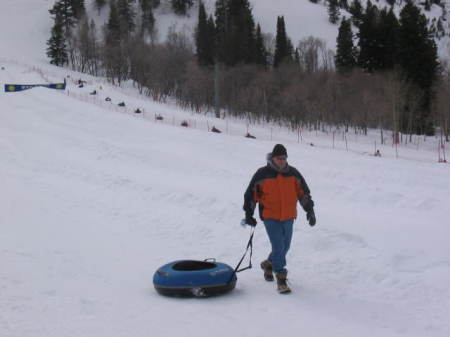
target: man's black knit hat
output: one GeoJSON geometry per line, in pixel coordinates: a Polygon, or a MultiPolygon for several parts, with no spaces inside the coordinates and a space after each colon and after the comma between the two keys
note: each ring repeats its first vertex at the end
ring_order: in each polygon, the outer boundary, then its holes
{"type": "Polygon", "coordinates": [[[287,151],[285,147],[281,144],[276,144],[273,149],[271,157],[283,156],[287,156],[287,151]]]}

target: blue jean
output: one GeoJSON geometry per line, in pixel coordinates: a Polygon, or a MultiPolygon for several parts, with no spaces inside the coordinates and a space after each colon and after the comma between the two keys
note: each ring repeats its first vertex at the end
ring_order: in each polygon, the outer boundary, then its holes
{"type": "Polygon", "coordinates": [[[269,255],[268,260],[272,262],[273,271],[280,274],[286,274],[287,270],[285,269],[286,263],[286,255],[290,247],[293,231],[293,227],[294,219],[284,220],[286,221],[281,221],[273,219],[265,219],[264,222],[267,233],[268,234],[272,249],[271,253],[269,255]]]}

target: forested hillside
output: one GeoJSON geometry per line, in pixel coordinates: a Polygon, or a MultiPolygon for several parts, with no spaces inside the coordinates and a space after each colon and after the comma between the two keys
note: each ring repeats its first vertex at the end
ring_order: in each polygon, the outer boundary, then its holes
{"type": "MultiPolygon", "coordinates": [[[[411,0],[405,1],[370,2],[337,0],[305,2],[300,9],[320,8],[327,13],[327,20],[319,21],[323,27],[335,26],[337,38],[334,46],[327,45],[325,39],[312,35],[295,42],[287,33],[289,24],[283,15],[277,15],[275,3],[272,12],[276,34],[264,32],[253,13],[253,4],[247,0],[220,0],[207,2],[188,0],[98,0],[87,3],[83,0],[58,0],[50,12],[54,21],[47,53],[51,63],[104,77],[119,85],[130,80],[143,93],[158,101],[174,99],[182,106],[199,111],[215,111],[217,116],[227,114],[242,115],[249,119],[280,122],[295,128],[304,127],[322,129],[341,127],[353,127],[366,134],[368,128],[391,129],[397,134],[433,134],[437,131],[448,137],[449,110],[446,103],[449,92],[448,70],[444,59],[439,59],[437,44],[449,38],[444,25],[447,15],[445,3],[438,0],[416,3],[411,0]],[[190,31],[173,25],[162,39],[158,30],[158,17],[169,12],[185,22],[193,22],[194,28],[190,31]],[[105,21],[97,19],[102,12],[105,21]]],[[[319,27],[317,35],[322,35],[319,27]]]]}

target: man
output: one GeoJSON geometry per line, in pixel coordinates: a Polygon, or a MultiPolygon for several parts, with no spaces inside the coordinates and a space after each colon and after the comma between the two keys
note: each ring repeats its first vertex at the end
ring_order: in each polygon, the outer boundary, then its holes
{"type": "Polygon", "coordinates": [[[287,164],[287,149],[281,144],[277,144],[267,156],[267,165],[261,168],[254,174],[244,196],[245,223],[251,226],[256,226],[257,222],[253,215],[257,203],[259,203],[259,211],[260,217],[263,221],[270,240],[272,250],[267,259],[261,263],[265,280],[274,281],[273,271],[277,280],[277,289],[279,293],[287,293],[292,292],[287,283],[286,255],[290,247],[293,230],[293,223],[297,216],[297,209],[296,204],[298,200],[306,212],[310,226],[314,226],[316,222],[314,210],[314,203],[311,197],[309,189],[304,179],[297,169],[287,164]]]}

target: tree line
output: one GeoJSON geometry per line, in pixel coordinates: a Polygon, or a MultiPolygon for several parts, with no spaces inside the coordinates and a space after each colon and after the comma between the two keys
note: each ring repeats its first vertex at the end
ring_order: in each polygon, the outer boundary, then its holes
{"type": "Polygon", "coordinates": [[[340,25],[337,43],[336,68],[342,73],[348,72],[357,67],[368,73],[385,72],[397,72],[409,87],[404,94],[410,97],[405,100],[405,104],[399,111],[402,117],[399,127],[403,132],[412,128],[415,133],[422,133],[433,134],[434,124],[432,118],[432,103],[435,97],[436,87],[440,72],[436,45],[427,26],[426,18],[412,1],[408,0],[401,11],[398,20],[393,11],[393,8],[380,10],[369,1],[365,10],[353,3],[349,10],[355,14],[349,19],[343,18],[340,25]],[[352,26],[357,27],[358,43],[357,48],[353,44],[352,26]],[[408,101],[415,101],[410,105],[408,101]]]}
{"type": "Polygon", "coordinates": [[[411,134],[432,133],[438,125],[447,138],[449,113],[444,98],[449,92],[448,77],[438,64],[436,47],[420,11],[408,0],[397,20],[392,10],[380,9],[370,3],[356,16],[340,19],[336,55],[328,49],[324,41],[313,37],[306,38],[294,44],[288,36],[284,16],[277,17],[276,36],[262,32],[259,24],[255,22],[249,0],[216,0],[214,12],[208,15],[202,1],[169,1],[176,15],[185,15],[197,9],[198,23],[194,37],[170,30],[164,42],[158,43],[155,19],[153,12],[165,0],[95,0],[95,6],[100,11],[109,6],[109,16],[99,35],[94,22],[88,20],[84,6],[84,0],[58,0],[51,12],[55,23],[48,44],[48,54],[53,64],[66,66],[98,76],[106,76],[113,84],[131,81],[143,93],[161,102],[173,97],[181,106],[200,112],[215,111],[242,117],[252,121],[283,123],[293,128],[305,127],[326,130],[332,128],[353,128],[367,133],[367,128],[380,128],[381,138],[384,129],[411,134]],[[354,30],[359,37],[357,46],[354,30]]]}

